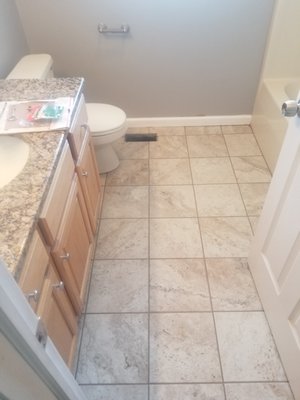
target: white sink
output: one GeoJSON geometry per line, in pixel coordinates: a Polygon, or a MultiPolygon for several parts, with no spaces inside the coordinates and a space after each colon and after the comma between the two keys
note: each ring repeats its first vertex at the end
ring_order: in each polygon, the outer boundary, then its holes
{"type": "Polygon", "coordinates": [[[0,139],[0,189],[6,185],[20,173],[23,169],[28,159],[30,146],[25,142],[17,137],[7,136],[2,136],[1,134],[0,139]]]}

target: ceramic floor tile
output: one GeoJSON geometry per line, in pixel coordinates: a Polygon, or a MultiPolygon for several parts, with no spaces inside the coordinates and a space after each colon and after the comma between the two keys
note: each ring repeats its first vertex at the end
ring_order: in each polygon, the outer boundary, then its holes
{"type": "Polygon", "coordinates": [[[231,313],[228,312],[224,313],[215,313],[215,317],[218,340],[224,379],[225,382],[236,382],[241,381],[245,382],[254,381],[285,381],[286,379],[269,327],[263,312],[237,312],[231,313]]]}
{"type": "Polygon", "coordinates": [[[85,394],[88,400],[147,400],[148,396],[148,389],[147,385],[82,385],[81,388],[85,394]]]}
{"type": "Polygon", "coordinates": [[[252,156],[261,155],[261,152],[259,148],[255,138],[253,134],[233,134],[229,135],[224,135],[226,143],[230,156],[252,156]]]}
{"type": "Polygon", "coordinates": [[[188,156],[186,138],[185,136],[160,136],[157,141],[150,142],[150,158],[172,158],[170,159],[187,158],[188,156]]]}
{"type": "Polygon", "coordinates": [[[202,247],[198,222],[196,218],[174,218],[170,219],[164,218],[159,219],[150,219],[150,258],[199,258],[203,257],[202,247]]]}
{"type": "Polygon", "coordinates": [[[248,125],[223,125],[221,127],[223,134],[251,134],[253,133],[251,127],[248,125]]]}
{"type": "Polygon", "coordinates": [[[285,400],[294,400],[294,398],[289,387],[288,383],[251,383],[229,384],[225,384],[226,396],[227,400],[285,400]]]}
{"type": "Polygon", "coordinates": [[[92,384],[109,383],[146,383],[148,375],[148,364],[147,360],[148,348],[148,318],[146,314],[87,314],[86,316],[81,346],[77,375],[77,381],[80,383],[92,384]]]}
{"type": "Polygon", "coordinates": [[[217,382],[221,380],[221,374],[218,356],[216,339],[214,329],[213,319],[211,313],[187,313],[179,314],[174,313],[170,314],[154,314],[150,315],[150,382],[154,383],[181,382],[217,382]]]}
{"type": "Polygon", "coordinates": [[[112,171],[107,174],[106,185],[148,185],[149,172],[148,167],[148,160],[121,160],[118,168],[112,171]]]}
{"type": "Polygon", "coordinates": [[[179,260],[173,259],[167,259],[163,260],[150,260],[150,311],[182,311],[211,311],[207,281],[205,271],[204,261],[199,259],[183,259],[179,260]]]}
{"type": "Polygon", "coordinates": [[[195,191],[198,213],[199,216],[242,216],[246,215],[245,209],[240,193],[239,189],[237,184],[228,184],[220,185],[215,184],[215,185],[195,185],[195,191]]]}
{"type": "Polygon", "coordinates": [[[240,184],[240,188],[247,212],[248,216],[259,216],[262,210],[267,192],[269,187],[269,183],[255,183],[251,184],[240,184]]]}
{"type": "Polygon", "coordinates": [[[126,312],[148,312],[148,260],[95,260],[93,269],[86,313],[126,312]]]}
{"type": "Polygon", "coordinates": [[[249,219],[252,229],[252,230],[255,235],[256,228],[258,223],[259,217],[256,217],[250,216],[249,219]]]}
{"type": "Polygon", "coordinates": [[[95,256],[96,259],[142,259],[148,257],[148,219],[103,219],[100,223],[97,245],[95,256]]]}
{"type": "Polygon", "coordinates": [[[217,258],[215,259],[207,259],[206,264],[208,273],[213,309],[215,311],[253,311],[262,309],[260,301],[250,272],[247,263],[247,259],[233,258],[217,258]]]}
{"type": "Polygon", "coordinates": [[[239,183],[261,183],[265,182],[266,183],[271,181],[271,175],[267,166],[262,156],[250,156],[248,157],[232,157],[231,159],[236,176],[239,183]]]}
{"type": "Polygon", "coordinates": [[[182,186],[179,185],[175,186],[150,186],[150,217],[196,217],[197,215],[194,193],[192,185],[188,185],[182,186]]]}
{"type": "Polygon", "coordinates": [[[120,160],[129,160],[148,159],[149,155],[149,146],[148,142],[125,142],[124,137],[123,137],[113,143],[113,147],[115,150],[120,160]]]}
{"type": "Polygon", "coordinates": [[[224,139],[222,135],[211,135],[213,134],[207,135],[203,134],[196,136],[187,136],[187,140],[188,146],[189,156],[194,158],[197,157],[219,157],[228,156],[228,154],[224,139]]]}
{"type": "Polygon", "coordinates": [[[178,185],[191,184],[192,180],[190,166],[188,159],[150,159],[150,185],[178,185]]]}
{"type": "Polygon", "coordinates": [[[148,186],[107,186],[105,189],[101,218],[148,218],[148,186]]]}
{"type": "Polygon", "coordinates": [[[200,218],[200,225],[202,236],[205,257],[247,257],[249,249],[250,242],[252,238],[252,231],[247,217],[220,217],[218,218],[200,218]]]}
{"type": "Polygon", "coordinates": [[[185,135],[185,130],[183,126],[176,126],[174,127],[151,127],[149,131],[151,133],[158,133],[156,134],[160,136],[164,135],[173,136],[178,136],[185,135]]]}
{"type": "Polygon", "coordinates": [[[221,127],[219,126],[188,126],[184,129],[186,129],[186,135],[193,135],[212,134],[222,134],[221,127]]]}
{"type": "Polygon", "coordinates": [[[226,157],[222,158],[194,158],[190,159],[193,181],[194,184],[206,184],[221,183],[236,183],[236,179],[229,158],[226,157]]]}
{"type": "Polygon", "coordinates": [[[221,384],[171,384],[167,385],[160,384],[156,385],[150,385],[150,400],[215,400],[225,400],[224,392],[223,388],[221,384]]]}

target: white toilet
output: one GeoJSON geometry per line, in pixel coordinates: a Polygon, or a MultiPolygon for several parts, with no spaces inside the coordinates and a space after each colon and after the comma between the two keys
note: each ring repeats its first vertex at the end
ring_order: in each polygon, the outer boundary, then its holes
{"type": "MultiPolygon", "coordinates": [[[[127,124],[126,115],[124,111],[117,107],[112,105],[97,103],[86,103],[88,119],[88,122],[93,140],[99,169],[101,173],[109,172],[119,166],[119,159],[112,146],[112,142],[118,139],[124,135],[127,129],[127,124]]],[[[53,60],[51,56],[47,54],[31,54],[23,57],[12,70],[6,79],[44,79],[53,77],[53,60]]]]}

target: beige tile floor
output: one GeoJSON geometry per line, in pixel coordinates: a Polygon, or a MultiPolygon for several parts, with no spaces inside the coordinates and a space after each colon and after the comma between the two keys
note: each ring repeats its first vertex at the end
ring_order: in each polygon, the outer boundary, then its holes
{"type": "Polygon", "coordinates": [[[158,132],[158,142],[125,143],[123,139],[114,144],[121,160],[119,168],[103,177],[104,197],[97,245],[80,347],[76,377],[90,400],[292,400],[292,395],[256,291],[247,263],[248,249],[263,203],[271,176],[249,126],[145,128],[139,132],[158,132]]]}

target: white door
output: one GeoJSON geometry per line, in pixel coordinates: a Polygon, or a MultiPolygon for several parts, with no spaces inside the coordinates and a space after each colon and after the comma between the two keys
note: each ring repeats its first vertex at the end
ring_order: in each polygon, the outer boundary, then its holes
{"type": "Polygon", "coordinates": [[[300,400],[300,117],[289,118],[289,124],[287,132],[277,164],[263,210],[250,251],[249,264],[281,357],[296,400],[300,400]]]}

